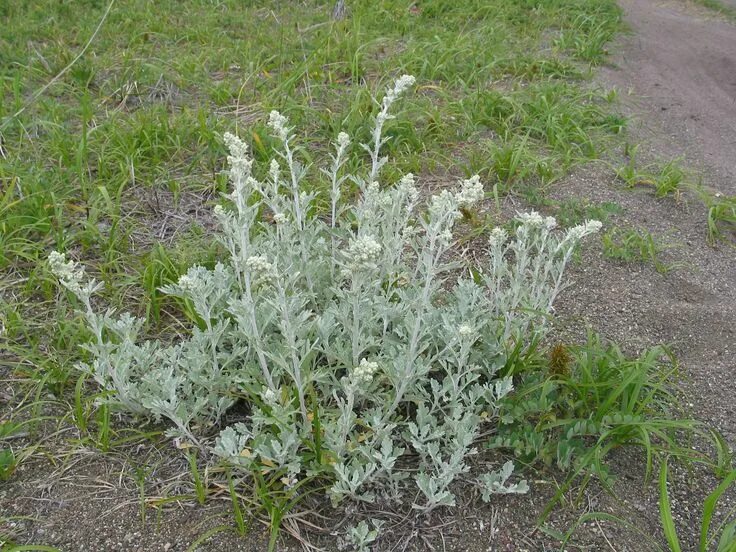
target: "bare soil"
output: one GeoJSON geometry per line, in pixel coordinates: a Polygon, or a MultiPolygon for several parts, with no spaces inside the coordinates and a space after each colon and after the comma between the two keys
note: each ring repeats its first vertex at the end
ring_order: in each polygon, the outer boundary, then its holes
{"type": "MultiPolygon", "coordinates": [[[[634,347],[659,342],[672,344],[693,387],[695,415],[716,425],[736,445],[736,253],[733,237],[711,248],[705,241],[705,209],[697,199],[686,194],[681,200],[656,199],[646,192],[632,193],[614,180],[610,171],[584,171],[557,188],[559,193],[577,197],[586,196],[595,201],[615,201],[625,208],[620,223],[645,228],[676,246],[668,252],[670,264],[683,266],[663,275],[647,267],[617,266],[613,263],[586,263],[586,270],[567,296],[570,304],[596,327],[621,343],[634,347]]],[[[624,96],[624,109],[633,121],[630,142],[639,144],[643,162],[682,157],[704,186],[725,195],[736,195],[736,27],[680,1],[620,0],[634,34],[621,39],[610,66],[599,72],[601,85],[632,93],[624,96]]]]}
{"type": "Polygon", "coordinates": [[[636,99],[632,103],[632,114],[638,115],[642,130],[641,137],[651,141],[651,146],[665,155],[684,156],[691,165],[703,169],[705,182],[725,193],[736,194],[736,164],[733,159],[736,148],[736,35],[733,24],[717,18],[712,11],[677,0],[619,0],[633,34],[622,41],[614,57],[614,66],[601,72],[602,81],[618,88],[624,94],[631,92],[636,99]]]}
{"type": "MultiPolygon", "coordinates": [[[[630,190],[615,179],[609,163],[586,166],[553,187],[556,199],[577,198],[593,202],[616,201],[624,211],[611,220],[615,225],[645,228],[675,245],[661,260],[680,267],[661,275],[651,265],[618,263],[605,258],[599,247],[588,248],[569,276],[577,283],[566,292],[557,307],[561,334],[577,339],[589,326],[633,352],[657,343],[670,343],[681,361],[688,391],[685,400],[693,415],[721,431],[733,448],[736,443],[736,248],[724,242],[714,247],[706,245],[705,208],[693,197],[656,199],[648,190],[630,190]]],[[[649,0],[621,0],[632,32],[614,45],[612,63],[599,72],[598,84],[624,91],[624,109],[633,119],[631,142],[642,144],[640,155],[650,162],[682,156],[709,187],[731,195],[736,189],[736,28],[687,3],[649,0]]],[[[150,507],[159,495],[191,492],[185,463],[177,451],[147,451],[105,455],[77,448],[53,465],[41,457],[25,463],[11,481],[0,486],[1,516],[29,516],[8,526],[19,542],[51,545],[65,551],[183,551],[210,528],[231,523],[227,493],[201,507],[192,500],[156,510],[150,507]],[[146,520],[141,519],[140,490],[131,476],[135,456],[140,465],[155,466],[145,482],[146,520]]],[[[532,491],[528,496],[503,498],[490,507],[468,495],[458,509],[415,526],[399,511],[389,527],[398,537],[378,550],[534,551],[553,550],[553,542],[533,527],[539,514],[556,489],[555,474],[532,475],[532,491]]],[[[616,453],[614,471],[619,474],[615,499],[594,485],[586,491],[582,504],[566,504],[554,514],[550,524],[562,531],[584,511],[608,511],[633,521],[647,534],[659,535],[656,487],[643,484],[643,460],[637,453],[616,453]]],[[[688,550],[693,550],[702,501],[715,482],[705,473],[674,472],[671,499],[688,550]]],[[[610,524],[592,523],[583,528],[573,549],[648,552],[652,547],[634,533],[610,524]]],[[[254,527],[246,538],[219,532],[197,550],[264,552],[267,540],[262,527],[254,527]]],[[[299,550],[299,542],[292,540],[278,550],[299,550]]],[[[326,550],[337,550],[337,543],[328,537],[323,544],[326,550]]]]}

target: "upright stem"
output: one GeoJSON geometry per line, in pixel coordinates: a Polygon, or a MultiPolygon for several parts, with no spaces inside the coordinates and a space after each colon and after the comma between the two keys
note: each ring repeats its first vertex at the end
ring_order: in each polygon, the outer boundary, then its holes
{"type": "Polygon", "coordinates": [[[290,147],[288,139],[284,141],[284,147],[291,177],[293,199],[295,216],[296,216],[297,226],[300,231],[304,230],[303,223],[303,219],[300,202],[299,191],[299,179],[296,173],[296,169],[294,165],[293,152],[290,147]]]}
{"type": "Polygon", "coordinates": [[[304,390],[304,382],[302,381],[301,364],[300,360],[297,354],[296,338],[289,314],[289,309],[286,300],[285,289],[280,285],[279,292],[279,300],[281,308],[284,333],[290,352],[292,367],[292,377],[296,386],[300,408],[305,426],[309,426],[309,421],[306,406],[304,390]]]}
{"type": "Polygon", "coordinates": [[[245,290],[249,305],[249,319],[251,327],[251,332],[256,340],[256,352],[263,375],[270,389],[275,392],[276,388],[268,367],[267,360],[263,351],[262,342],[255,314],[255,305],[252,294],[250,275],[245,273],[245,290]]]}

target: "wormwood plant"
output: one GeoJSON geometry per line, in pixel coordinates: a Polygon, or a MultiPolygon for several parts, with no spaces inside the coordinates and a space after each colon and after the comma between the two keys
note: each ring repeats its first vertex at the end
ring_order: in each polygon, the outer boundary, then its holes
{"type": "MultiPolygon", "coordinates": [[[[94,339],[86,346],[92,362],[80,365],[106,392],[104,401],[127,412],[170,423],[169,435],[206,449],[212,433],[222,428],[211,450],[235,470],[252,475],[257,487],[300,493],[310,481],[325,488],[334,505],[344,501],[399,501],[406,490],[416,497],[412,507],[422,511],[455,504],[451,485],[460,477],[478,486],[487,501],[493,493],[525,493],[526,482],[510,483],[512,462],[491,473],[467,475],[478,437],[496,421],[500,401],[512,391],[512,379],[502,371],[512,354],[518,357],[543,334],[553,301],[563,286],[563,270],[578,242],[601,227],[595,220],[558,232],[555,220],[533,213],[519,214],[513,235],[498,227],[490,234],[487,265],[472,271],[473,278],[458,277],[458,263],[450,260],[454,228],[462,212],[484,197],[478,176],[462,181],[456,191],[444,190],[430,198],[422,210],[414,176],[407,174],[394,184],[378,182],[386,158],[380,154],[392,105],[414,82],[413,76],[400,77],[378,104],[370,143],[361,145],[368,158],[367,175],[345,174],[344,167],[352,150],[348,134],[338,134],[329,166],[321,171],[328,186],[323,198],[308,184],[311,174],[285,116],[271,111],[268,124],[280,146],[263,179],[255,178],[246,144],[234,135],[225,134],[232,191],[214,211],[228,258],[211,270],[196,265],[163,292],[190,303],[201,322],[169,344],[138,339],[143,321],[128,314],[95,310],[92,297],[102,285],[85,277],[84,268],[57,252],[48,259],[61,284],[77,297],[94,339]],[[228,410],[239,402],[237,423],[228,424],[228,410]],[[317,211],[317,199],[329,206],[329,214],[317,211]],[[358,189],[359,199],[347,202],[348,192],[358,189]]],[[[366,524],[356,527],[350,537],[363,545],[376,537],[366,524]]]]}

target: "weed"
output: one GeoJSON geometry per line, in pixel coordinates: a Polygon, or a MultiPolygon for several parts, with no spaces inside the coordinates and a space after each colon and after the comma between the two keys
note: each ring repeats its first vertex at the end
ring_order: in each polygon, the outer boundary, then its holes
{"type": "Polygon", "coordinates": [[[249,524],[246,522],[241,505],[241,501],[235,489],[235,486],[231,474],[228,474],[228,488],[233,511],[233,515],[236,525],[237,532],[241,537],[246,535],[249,530],[249,524]]]}
{"type": "Polygon", "coordinates": [[[723,239],[723,230],[736,231],[736,196],[724,196],[717,194],[713,196],[707,196],[705,200],[708,208],[707,222],[708,236],[709,243],[714,244],[720,239],[723,239]]]}
{"type": "Polygon", "coordinates": [[[606,46],[617,29],[616,20],[610,20],[598,21],[595,17],[580,15],[573,23],[570,29],[563,31],[561,35],[555,44],[558,48],[570,51],[575,57],[593,64],[600,64],[605,58],[607,54],[606,46]]]}
{"type": "Polygon", "coordinates": [[[694,0],[694,2],[712,10],[733,21],[736,21],[736,9],[730,5],[725,4],[720,0],[694,0]]]}
{"type": "Polygon", "coordinates": [[[687,183],[686,174],[679,159],[674,159],[667,162],[658,170],[652,170],[651,166],[640,170],[637,165],[636,156],[637,147],[628,147],[628,162],[616,170],[617,177],[626,183],[628,187],[643,186],[653,188],[656,197],[662,198],[672,196],[678,199],[687,183]]]}
{"type": "Polygon", "coordinates": [[[196,451],[190,450],[187,455],[189,463],[190,471],[195,490],[195,495],[200,505],[206,503],[207,491],[206,483],[203,480],[198,468],[196,451]]]}
{"type": "Polygon", "coordinates": [[[15,470],[17,466],[18,462],[12,448],[0,448],[0,480],[7,481],[15,470]]]}
{"type": "MultiPolygon", "coordinates": [[[[728,488],[736,482],[736,469],[725,476],[719,485],[707,498],[704,503],[698,545],[698,552],[706,552],[711,549],[711,543],[716,545],[715,552],[733,552],[736,548],[736,519],[728,519],[734,511],[730,512],[712,534],[710,530],[713,517],[716,511],[718,501],[728,488]]],[[[660,517],[667,542],[671,552],[681,552],[681,547],[671,510],[668,487],[668,463],[666,459],[661,466],[659,479],[660,499],[660,517]]]]}
{"type": "MultiPolygon", "coordinates": [[[[410,447],[422,458],[413,479],[423,498],[413,508],[425,511],[455,504],[448,484],[471,468],[463,462],[483,424],[488,423],[498,401],[511,391],[510,375],[499,372],[511,352],[521,355],[542,337],[554,299],[562,287],[564,269],[581,240],[602,227],[596,220],[559,232],[555,219],[534,212],[518,214],[512,234],[494,227],[489,238],[487,271],[475,280],[459,280],[447,291],[441,284],[454,265],[442,261],[454,245],[453,230],[458,219],[485,196],[478,175],[461,181],[457,192],[445,190],[429,198],[426,213],[419,210],[415,176],[405,175],[393,186],[382,188],[377,184],[387,159],[382,153],[384,124],[395,119],[389,109],[415,81],[405,74],[388,89],[375,116],[369,142],[361,144],[370,161],[363,174],[344,174],[351,138],[345,133],[338,134],[330,165],[321,172],[330,184],[322,199],[332,216],[325,220],[314,207],[318,193],[307,186],[310,174],[288,118],[272,110],[268,125],[281,146],[262,181],[256,178],[246,143],[227,133],[231,207],[217,206],[212,210],[221,228],[217,238],[227,253],[227,264],[191,267],[162,292],[190,304],[197,319],[189,332],[173,341],[137,339],[145,320],[108,310],[98,314],[94,297],[104,285],[86,276],[84,267],[55,251],[48,256],[49,267],[76,301],[93,337],[83,348],[90,353],[90,362],[78,366],[102,388],[98,442],[109,449],[109,413],[112,408],[170,423],[166,433],[188,450],[189,462],[198,502],[205,503],[207,493],[194,453],[241,396],[252,409],[246,419],[223,428],[213,450],[230,467],[252,474],[260,504],[268,515],[273,545],[284,515],[305,496],[295,490],[320,478],[335,506],[346,499],[372,502],[377,494],[397,499],[407,473],[395,473],[394,466],[410,447]],[[357,183],[361,195],[355,203],[345,201],[345,182],[357,183]],[[419,396],[427,397],[413,414],[419,396]]],[[[526,483],[507,483],[514,466],[509,462],[498,471],[482,475],[476,480],[485,501],[495,493],[526,493],[526,483]]]]}
{"type": "MultiPolygon", "coordinates": [[[[704,502],[699,529],[692,526],[687,527],[687,536],[698,536],[696,552],[736,552],[736,508],[722,514],[718,509],[718,503],[721,498],[736,481],[736,469],[724,476],[716,488],[708,496],[704,502]],[[715,530],[710,530],[715,515],[721,515],[722,520],[715,530]]],[[[682,552],[682,546],[669,499],[669,460],[666,456],[661,463],[658,481],[659,485],[659,506],[660,520],[667,545],[666,550],[646,531],[640,528],[635,524],[613,515],[602,512],[590,512],[580,517],[565,535],[555,534],[562,542],[564,547],[581,525],[590,521],[605,520],[629,529],[646,540],[651,550],[662,552],[682,552]]]]}
{"type": "Polygon", "coordinates": [[[605,460],[612,449],[624,446],[639,446],[645,451],[647,475],[651,470],[654,456],[661,451],[673,452],[685,456],[690,454],[687,449],[680,446],[677,431],[691,431],[696,425],[692,420],[677,418],[671,410],[676,365],[670,352],[660,346],[647,351],[638,358],[628,359],[615,345],[605,345],[595,335],[589,335],[586,343],[579,346],[556,345],[547,360],[539,358],[516,376],[516,391],[502,406],[500,431],[488,444],[493,448],[509,449],[525,462],[555,463],[562,470],[587,480],[595,474],[607,485],[612,478],[605,460]]]}
{"type": "Polygon", "coordinates": [[[614,202],[592,203],[586,200],[570,199],[558,203],[554,212],[556,217],[561,225],[568,227],[579,224],[586,220],[598,220],[605,224],[613,216],[621,214],[623,210],[621,206],[614,202]]]}
{"type": "Polygon", "coordinates": [[[604,255],[610,258],[625,262],[635,262],[652,263],[657,272],[664,273],[676,268],[676,265],[665,265],[660,258],[661,254],[672,246],[661,243],[648,231],[632,229],[625,231],[615,228],[601,235],[604,255]]]}

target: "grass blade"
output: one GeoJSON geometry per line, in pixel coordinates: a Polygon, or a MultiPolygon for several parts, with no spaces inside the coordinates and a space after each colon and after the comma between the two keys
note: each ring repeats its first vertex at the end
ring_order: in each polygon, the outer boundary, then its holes
{"type": "Polygon", "coordinates": [[[660,471],[659,485],[660,487],[660,516],[666,539],[672,552],[681,552],[681,548],[671,511],[667,487],[668,471],[667,460],[665,459],[662,464],[660,471]]]}
{"type": "MultiPolygon", "coordinates": [[[[706,552],[709,543],[708,534],[713,515],[715,511],[717,503],[722,494],[731,486],[736,479],[736,470],[733,470],[706,499],[704,503],[703,518],[702,518],[700,539],[699,544],[699,551],[706,552]]],[[[728,531],[724,530],[724,534],[728,531]]]]}

